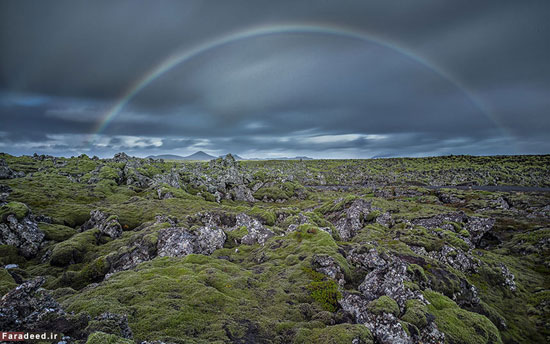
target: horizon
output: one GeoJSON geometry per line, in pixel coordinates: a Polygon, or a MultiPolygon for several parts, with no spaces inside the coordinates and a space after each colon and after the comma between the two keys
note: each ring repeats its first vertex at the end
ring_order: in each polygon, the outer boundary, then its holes
{"type": "Polygon", "coordinates": [[[35,153],[65,156],[85,155],[111,156],[120,151],[139,156],[170,154],[186,156],[201,149],[216,157],[230,151],[247,158],[271,158],[304,156],[331,159],[366,159],[376,157],[549,154],[550,109],[550,49],[547,43],[550,30],[545,14],[550,10],[549,2],[518,3],[497,1],[447,6],[428,0],[398,6],[385,2],[310,3],[303,1],[287,1],[265,4],[236,1],[229,6],[216,1],[197,7],[190,1],[167,1],[165,6],[153,8],[127,0],[110,3],[78,3],[67,1],[40,3],[21,1],[0,3],[0,29],[11,34],[0,36],[0,150],[17,155],[35,153]],[[133,20],[146,16],[148,21],[133,20]]]}
{"type": "Polygon", "coordinates": [[[297,160],[296,158],[306,158],[306,160],[363,160],[386,159],[397,159],[401,158],[405,159],[426,158],[455,157],[491,157],[524,156],[545,156],[550,155],[550,153],[546,154],[485,154],[481,155],[471,154],[457,154],[435,155],[409,156],[386,156],[382,157],[377,156],[366,158],[329,158],[305,156],[279,156],[270,158],[254,157],[245,157],[240,154],[231,152],[219,155],[214,155],[205,151],[197,151],[193,153],[184,155],[176,154],[168,154],[142,155],[140,156],[128,154],[124,151],[118,152],[110,156],[103,156],[91,155],[84,153],[73,155],[65,155],[47,154],[35,152],[30,154],[22,154],[18,155],[0,151],[0,154],[8,154],[17,157],[39,155],[51,156],[57,158],[77,158],[82,155],[85,155],[89,158],[97,157],[100,159],[111,159],[117,154],[123,153],[128,155],[131,158],[145,159],[150,158],[157,158],[161,156],[172,155],[182,158],[186,158],[201,153],[212,156],[213,159],[224,157],[230,154],[234,157],[237,156],[243,160],[276,160],[280,159],[297,160]]]}

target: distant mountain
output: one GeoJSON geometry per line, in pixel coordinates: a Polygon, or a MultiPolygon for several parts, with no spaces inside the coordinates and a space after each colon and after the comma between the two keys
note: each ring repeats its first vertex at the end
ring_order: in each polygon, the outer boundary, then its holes
{"type": "Polygon", "coordinates": [[[296,157],[288,157],[270,158],[265,158],[261,160],[312,160],[314,159],[306,156],[298,156],[296,157]]]}
{"type": "MultiPolygon", "coordinates": [[[[149,158],[157,159],[174,160],[198,160],[203,161],[215,159],[217,158],[202,151],[199,151],[189,156],[183,156],[167,154],[163,155],[153,155],[146,157],[149,158]]],[[[247,159],[243,158],[236,154],[232,154],[236,161],[249,160],[312,160],[314,159],[306,156],[289,157],[271,158],[255,158],[247,159]]],[[[224,157],[227,155],[223,155],[219,157],[224,157]]]]}
{"type": "Polygon", "coordinates": [[[216,157],[208,154],[202,151],[199,151],[191,155],[185,157],[184,156],[182,160],[209,160],[216,159],[216,157]]]}
{"type": "Polygon", "coordinates": [[[166,154],[164,155],[152,155],[145,157],[148,158],[156,159],[175,160],[184,160],[185,158],[181,156],[177,155],[166,154]]]}
{"type": "Polygon", "coordinates": [[[171,154],[164,155],[148,156],[147,158],[159,159],[174,160],[195,160],[206,161],[211,160],[217,158],[202,151],[199,151],[195,153],[188,156],[170,155],[171,154]]]}

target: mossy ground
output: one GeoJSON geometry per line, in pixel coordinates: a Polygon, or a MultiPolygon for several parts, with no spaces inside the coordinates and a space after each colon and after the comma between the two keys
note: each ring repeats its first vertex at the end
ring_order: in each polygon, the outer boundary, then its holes
{"type": "MultiPolygon", "coordinates": [[[[550,186],[546,177],[550,156],[516,157],[453,157],[410,159],[300,161],[247,161],[238,163],[241,169],[250,175],[250,184],[286,181],[257,189],[254,195],[269,202],[214,201],[205,190],[187,181],[200,174],[204,178],[220,172],[201,162],[157,162],[135,170],[149,178],[182,167],[182,188],[160,185],[161,193],[172,193],[173,199],[159,199],[157,190],[126,185],[120,180],[124,163],[91,159],[87,157],[39,161],[31,158],[0,155],[15,170],[27,173],[26,177],[0,181],[13,190],[0,213],[3,218],[9,213],[21,218],[28,214],[27,205],[33,214],[50,216],[54,223],[39,223],[47,241],[36,258],[28,260],[20,256],[13,246],[0,245],[0,264],[19,264],[17,274],[25,279],[40,275],[48,277],[45,285],[69,312],[86,312],[95,317],[105,311],[126,314],[136,340],[164,340],[179,343],[271,342],[276,343],[348,343],[355,337],[369,344],[373,337],[364,326],[345,323],[337,302],[342,292],[333,281],[311,270],[311,260],[314,254],[331,255],[342,269],[348,282],[344,289],[356,289],[368,271],[350,265],[342,254],[349,248],[376,249],[379,253],[410,258],[409,273],[413,280],[406,286],[425,292],[429,307],[410,299],[400,314],[394,301],[384,296],[368,304],[371,312],[385,311],[399,315],[402,321],[421,329],[434,314],[438,326],[447,336],[449,343],[518,342],[543,342],[549,337],[550,299],[550,249],[540,243],[550,239],[549,221],[545,218],[518,216],[493,205],[499,197],[505,197],[513,207],[523,210],[550,204],[547,194],[487,192],[468,190],[443,190],[464,202],[446,205],[439,201],[435,190],[416,186],[407,189],[419,194],[376,198],[373,190],[360,185],[365,175],[402,184],[411,183],[453,183],[471,181],[480,184],[498,183],[532,186],[550,186]],[[248,231],[244,228],[228,231],[226,245],[209,256],[191,255],[181,258],[157,258],[139,265],[135,269],[116,273],[104,282],[109,254],[125,250],[138,237],[156,242],[156,233],[167,224],[141,226],[159,215],[170,215],[185,223],[187,217],[203,211],[216,211],[234,214],[244,212],[257,219],[277,234],[264,245],[242,246],[238,242],[248,231]],[[431,230],[418,226],[407,226],[407,220],[461,210],[472,216],[481,214],[496,217],[494,237],[487,248],[468,251],[483,263],[477,272],[463,273],[435,260],[416,255],[409,246],[422,246],[429,252],[439,251],[445,244],[468,252],[467,234],[460,224],[453,224],[453,230],[431,230]],[[341,242],[332,223],[358,197],[367,200],[380,209],[350,242],[341,242]],[[122,237],[112,240],[94,229],[79,233],[78,229],[96,208],[118,217],[124,231],[122,237]],[[446,297],[461,290],[461,279],[476,286],[482,301],[478,307],[462,308],[446,297]],[[499,264],[504,264],[514,274],[517,290],[513,292],[505,285],[499,264]],[[370,222],[383,212],[389,212],[396,224],[390,228],[370,222]],[[322,179],[324,184],[343,185],[360,184],[353,188],[339,190],[306,188],[302,185],[319,185],[322,179]],[[289,234],[284,231],[299,219],[301,213],[310,223],[289,234]],[[39,258],[50,253],[50,259],[42,263],[39,258]],[[322,231],[319,227],[329,227],[333,234],[322,231]],[[93,288],[84,288],[95,281],[100,284],[93,288]],[[291,173],[293,182],[286,179],[291,173]],[[428,284],[434,291],[426,291],[428,284]]],[[[99,332],[90,336],[89,343],[125,343],[121,338],[99,332]]],[[[0,292],[4,293],[16,284],[13,278],[4,268],[0,273],[0,292]]]]}

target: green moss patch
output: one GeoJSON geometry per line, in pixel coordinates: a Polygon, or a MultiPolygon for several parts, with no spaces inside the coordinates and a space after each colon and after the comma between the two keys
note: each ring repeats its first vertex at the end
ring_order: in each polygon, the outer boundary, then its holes
{"type": "Polygon", "coordinates": [[[383,295],[377,299],[372,301],[368,303],[367,308],[369,312],[379,315],[386,313],[393,314],[394,316],[398,316],[400,312],[399,307],[395,300],[385,295],[383,295]]]}
{"type": "Polygon", "coordinates": [[[0,220],[2,221],[6,221],[6,218],[10,215],[14,215],[18,220],[22,220],[23,218],[29,214],[29,209],[24,203],[12,201],[0,207],[0,220]]]}
{"type": "Polygon", "coordinates": [[[467,344],[492,343],[502,343],[500,334],[494,324],[484,316],[476,313],[469,312],[460,308],[456,303],[447,297],[434,291],[426,290],[424,295],[430,303],[428,306],[428,311],[435,316],[435,321],[439,330],[445,333],[446,339],[449,343],[463,343],[467,344]]]}

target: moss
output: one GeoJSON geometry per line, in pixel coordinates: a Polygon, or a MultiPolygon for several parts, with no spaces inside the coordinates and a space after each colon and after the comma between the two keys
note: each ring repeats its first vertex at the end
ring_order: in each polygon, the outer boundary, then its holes
{"type": "Polygon", "coordinates": [[[469,237],[470,235],[470,234],[467,230],[463,229],[462,229],[457,233],[460,235],[464,237],[469,237]]]}
{"type": "Polygon", "coordinates": [[[428,252],[435,251],[439,251],[445,244],[444,240],[436,236],[431,234],[423,227],[418,226],[414,228],[407,230],[403,230],[403,235],[399,236],[399,240],[409,245],[412,245],[424,247],[428,252]]]}
{"type": "Polygon", "coordinates": [[[216,202],[216,197],[212,194],[208,192],[201,192],[201,195],[204,199],[205,200],[209,202],[216,202]]]}
{"type": "Polygon", "coordinates": [[[132,344],[135,343],[131,340],[122,338],[118,336],[112,334],[108,334],[100,331],[90,334],[86,342],[86,344],[132,344]]]}
{"type": "Polygon", "coordinates": [[[420,282],[426,282],[429,280],[428,279],[423,268],[420,266],[416,264],[409,264],[407,267],[407,272],[412,276],[413,280],[420,282]]]}
{"type": "Polygon", "coordinates": [[[469,312],[460,308],[456,303],[447,297],[434,291],[426,290],[424,295],[430,303],[428,306],[428,311],[435,316],[435,321],[439,330],[445,333],[446,339],[449,343],[463,343],[467,344],[486,343],[502,343],[500,334],[494,324],[484,316],[476,313],[469,312]]]}
{"type": "Polygon", "coordinates": [[[469,245],[462,239],[458,237],[456,233],[453,232],[448,230],[445,230],[441,233],[443,233],[443,237],[446,242],[455,247],[463,250],[466,251],[469,249],[469,245]]]}
{"type": "Polygon", "coordinates": [[[269,226],[273,226],[274,225],[276,220],[276,216],[274,212],[272,211],[263,209],[255,206],[249,212],[248,210],[248,214],[258,219],[263,223],[269,226]]]}
{"type": "Polygon", "coordinates": [[[76,285],[75,288],[81,288],[90,283],[95,282],[100,282],[109,270],[109,265],[107,261],[104,257],[100,257],[85,265],[81,272],[80,271],[81,276],[84,281],[84,285],[76,285]]]}
{"type": "Polygon", "coordinates": [[[38,226],[41,231],[45,234],[45,240],[52,240],[58,242],[60,242],[68,239],[78,232],[75,229],[62,225],[43,223],[39,223],[38,226]]]}
{"type": "Polygon", "coordinates": [[[326,214],[335,212],[343,210],[359,197],[352,195],[348,195],[343,199],[337,202],[333,201],[331,201],[327,202],[320,207],[314,210],[317,212],[321,214],[326,214]]]}
{"type": "Polygon", "coordinates": [[[405,307],[405,312],[401,319],[419,328],[424,328],[427,324],[427,313],[428,313],[426,305],[419,300],[415,299],[407,300],[405,307]]]}
{"type": "Polygon", "coordinates": [[[6,218],[10,215],[14,215],[18,220],[22,220],[23,218],[29,214],[29,209],[24,203],[12,201],[5,204],[0,207],[0,220],[2,221],[6,221],[6,218]]]}
{"type": "Polygon", "coordinates": [[[93,229],[75,235],[69,239],[55,245],[52,252],[50,263],[55,266],[66,266],[72,264],[83,262],[87,252],[91,251],[98,241],[99,230],[93,229]]]}
{"type": "Polygon", "coordinates": [[[334,281],[329,279],[323,274],[315,271],[309,268],[304,268],[304,272],[313,280],[307,287],[310,293],[311,297],[321,305],[323,309],[331,312],[335,312],[338,307],[338,301],[342,296],[338,289],[338,285],[334,281]]]}
{"type": "Polygon", "coordinates": [[[345,344],[354,343],[369,344],[373,343],[373,337],[369,330],[364,325],[356,324],[337,324],[339,325],[329,326],[322,328],[317,328],[310,330],[301,330],[296,337],[295,344],[315,344],[319,343],[334,344],[345,344]]]}
{"type": "Polygon", "coordinates": [[[9,245],[0,245],[0,265],[15,264],[22,264],[26,262],[25,258],[19,255],[18,250],[16,247],[9,245]]]}
{"type": "Polygon", "coordinates": [[[395,300],[385,295],[383,295],[377,299],[372,301],[368,303],[367,308],[369,312],[379,315],[386,313],[393,314],[394,316],[398,316],[400,312],[399,307],[395,300]]]}
{"type": "Polygon", "coordinates": [[[0,268],[0,298],[9,291],[17,286],[17,284],[11,275],[6,269],[2,268],[0,268]]]}
{"type": "Polygon", "coordinates": [[[103,166],[100,171],[99,174],[99,179],[102,180],[108,179],[110,180],[114,180],[119,178],[119,174],[120,170],[110,166],[103,166]]]}
{"type": "Polygon", "coordinates": [[[323,309],[332,312],[336,311],[338,307],[338,301],[342,296],[338,289],[338,285],[334,281],[330,280],[316,282],[312,281],[307,287],[310,293],[311,297],[321,305],[323,309]]]}
{"type": "Polygon", "coordinates": [[[262,200],[265,198],[269,200],[288,200],[291,196],[281,188],[279,187],[262,187],[252,195],[257,199],[262,200]]]}
{"type": "Polygon", "coordinates": [[[382,214],[381,213],[379,210],[375,210],[371,212],[365,217],[365,221],[367,222],[371,222],[373,221],[382,214]]]}
{"type": "Polygon", "coordinates": [[[224,242],[224,247],[228,248],[232,248],[237,246],[240,245],[241,239],[248,234],[248,231],[245,225],[237,229],[231,231],[227,231],[225,232],[227,237],[225,243],[224,242]]]}
{"type": "MultiPolygon", "coordinates": [[[[253,342],[263,342],[267,338],[279,338],[278,342],[293,342],[294,332],[287,332],[288,328],[277,326],[282,322],[304,323],[300,327],[319,328],[326,327],[322,322],[307,320],[298,305],[308,303],[314,314],[322,310],[322,306],[312,298],[308,286],[314,281],[302,270],[309,265],[314,254],[327,254],[335,258],[345,271],[349,269],[345,260],[338,252],[338,247],[328,233],[305,234],[299,241],[291,236],[271,238],[265,246],[253,245],[240,246],[238,251],[228,248],[218,250],[211,256],[191,255],[181,258],[158,258],[141,264],[135,269],[114,274],[109,279],[93,289],[84,289],[79,293],[63,297],[60,301],[67,311],[81,312],[85,311],[95,316],[107,311],[129,315],[129,322],[136,340],[162,340],[168,342],[227,342],[247,339],[253,342]],[[292,255],[298,256],[293,265],[286,265],[285,260],[292,255]],[[227,324],[231,334],[237,336],[230,340],[225,329],[227,324]],[[257,257],[264,257],[259,263],[257,257]]],[[[337,286],[334,282],[314,285],[314,290],[330,290],[335,297],[331,298],[333,307],[337,305],[337,286]]],[[[321,274],[318,279],[326,278],[321,274]]]]}

